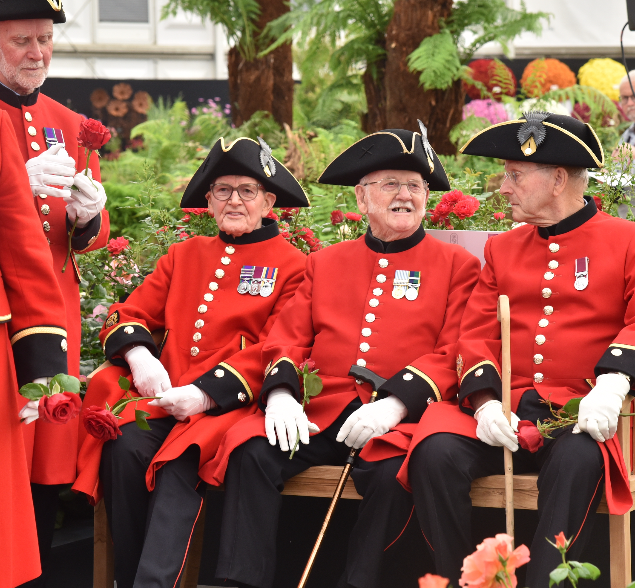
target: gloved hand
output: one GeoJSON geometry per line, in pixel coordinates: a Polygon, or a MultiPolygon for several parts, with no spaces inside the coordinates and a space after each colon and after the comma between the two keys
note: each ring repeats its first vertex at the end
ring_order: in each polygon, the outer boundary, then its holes
{"type": "Polygon", "coordinates": [[[295,447],[299,431],[300,441],[305,444],[309,444],[309,432],[317,433],[321,430],[314,424],[309,421],[300,404],[286,388],[276,388],[268,393],[265,420],[265,427],[266,435],[271,445],[276,445],[276,435],[281,450],[285,452],[295,447]]]}
{"type": "Polygon", "coordinates": [[[26,163],[26,167],[33,196],[44,194],[54,197],[68,198],[72,194],[68,188],[73,185],[75,173],[75,160],[70,157],[61,144],[51,146],[48,150],[36,157],[29,159],[26,163]],[[53,186],[62,186],[62,189],[51,187],[53,186]]]}
{"type": "Polygon", "coordinates": [[[89,168],[87,177],[85,170],[75,175],[73,179],[73,183],[77,190],[70,190],[69,197],[64,197],[64,200],[67,204],[66,209],[70,222],[74,223],[77,217],[77,227],[83,227],[103,209],[107,199],[105,191],[101,183],[92,179],[92,172],[89,168]]]}
{"type": "MultiPolygon", "coordinates": [[[[27,402],[19,412],[19,418],[22,419],[24,424],[29,424],[34,421],[38,419],[39,415],[39,400],[32,400],[27,402]]],[[[37,378],[32,382],[36,384],[41,384],[48,385],[52,378],[48,377],[43,377],[37,378]]]]}
{"type": "Polygon", "coordinates": [[[476,411],[474,416],[478,423],[476,433],[478,438],[485,443],[492,446],[504,446],[514,452],[518,450],[519,445],[515,431],[517,432],[519,419],[512,411],[511,416],[511,426],[502,410],[502,403],[497,400],[491,400],[486,402],[476,411]]]}
{"type": "Polygon", "coordinates": [[[161,407],[169,414],[173,416],[180,421],[184,420],[186,417],[195,415],[206,411],[217,406],[211,397],[195,385],[191,384],[185,386],[173,388],[163,393],[157,394],[162,397],[147,404],[161,407]]]}
{"type": "Polygon", "coordinates": [[[617,430],[618,420],[623,401],[630,389],[630,383],[622,374],[608,373],[597,376],[596,385],[581,401],[579,405],[578,421],[572,432],[575,434],[586,431],[595,441],[603,442],[612,438],[617,430]]]}
{"type": "Polygon", "coordinates": [[[161,362],[156,358],[152,354],[145,346],[139,345],[126,352],[124,358],[128,364],[132,373],[133,381],[138,392],[143,396],[147,397],[160,395],[172,387],[168,374],[161,362]]]}
{"type": "Polygon", "coordinates": [[[338,442],[344,441],[346,445],[357,449],[363,447],[371,438],[385,434],[405,418],[408,412],[403,402],[392,394],[386,398],[364,405],[352,413],[343,424],[336,438],[338,442]]]}

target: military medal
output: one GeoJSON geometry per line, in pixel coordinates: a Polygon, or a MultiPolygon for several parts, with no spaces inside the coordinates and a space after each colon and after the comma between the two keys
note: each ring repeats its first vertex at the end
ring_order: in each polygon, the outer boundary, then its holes
{"type": "Polygon", "coordinates": [[[409,274],[408,288],[406,292],[406,299],[410,301],[414,301],[418,296],[420,284],[421,276],[420,278],[421,272],[415,271],[410,271],[409,274]]]}
{"type": "Polygon", "coordinates": [[[588,273],[589,259],[590,258],[586,257],[575,259],[575,279],[574,286],[576,290],[580,291],[586,289],[588,285],[588,273]]]}
{"type": "Polygon", "coordinates": [[[243,266],[241,270],[240,279],[240,283],[237,289],[239,294],[245,294],[250,291],[251,282],[251,278],[253,277],[255,266],[243,266]]]}
{"type": "Polygon", "coordinates": [[[254,270],[253,279],[252,277],[249,293],[254,296],[259,295],[262,285],[262,277],[264,273],[265,268],[261,266],[256,266],[254,270]]]}
{"type": "Polygon", "coordinates": [[[65,143],[62,130],[53,128],[44,127],[44,132],[47,148],[60,144],[60,145],[65,146],[65,143]]]}
{"type": "Polygon", "coordinates": [[[400,299],[404,297],[406,293],[406,289],[408,284],[408,277],[409,272],[402,270],[396,270],[395,275],[393,282],[393,286],[392,297],[396,299],[400,299]]]}
{"type": "Polygon", "coordinates": [[[278,268],[272,268],[266,267],[263,276],[262,283],[259,294],[263,297],[267,297],[271,295],[275,286],[275,282],[277,277],[278,268]]]}

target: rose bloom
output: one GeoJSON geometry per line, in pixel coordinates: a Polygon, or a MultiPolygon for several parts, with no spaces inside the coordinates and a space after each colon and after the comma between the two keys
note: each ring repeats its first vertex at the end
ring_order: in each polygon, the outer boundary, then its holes
{"type": "Polygon", "coordinates": [[[503,220],[505,217],[505,213],[503,212],[498,212],[493,215],[496,220],[503,220]]]}
{"type": "Polygon", "coordinates": [[[465,195],[459,190],[453,190],[447,193],[442,196],[442,202],[447,202],[456,203],[460,201],[465,199],[465,195]]]}
{"type": "Polygon", "coordinates": [[[110,240],[107,246],[107,249],[110,253],[113,256],[121,254],[123,251],[129,247],[129,241],[123,237],[118,237],[118,238],[110,240]]]}
{"type": "Polygon", "coordinates": [[[94,119],[88,119],[80,121],[80,126],[79,135],[77,139],[79,145],[93,151],[102,147],[110,140],[111,136],[110,130],[100,122],[94,119]]]}
{"type": "Polygon", "coordinates": [[[566,549],[567,547],[567,543],[568,543],[565,537],[563,532],[560,532],[559,534],[555,536],[556,543],[556,547],[559,549],[566,549]]]}
{"type": "Polygon", "coordinates": [[[602,206],[603,206],[601,198],[597,196],[593,196],[593,199],[595,203],[598,210],[601,211],[602,211],[602,206]]]}
{"type": "Polygon", "coordinates": [[[279,219],[278,215],[272,210],[264,217],[267,218],[275,220],[277,222],[279,219]]]}
{"type": "Polygon", "coordinates": [[[99,305],[96,305],[92,313],[92,318],[96,320],[98,322],[103,323],[104,318],[100,318],[102,314],[107,314],[108,312],[108,307],[105,306],[101,304],[97,304],[99,305]]]}
{"type": "Polygon", "coordinates": [[[122,434],[119,428],[116,417],[109,411],[98,406],[93,405],[83,411],[83,423],[86,430],[90,435],[103,442],[115,439],[117,436],[122,434]]]}
{"type": "Polygon", "coordinates": [[[204,214],[208,212],[208,208],[182,208],[183,212],[199,216],[204,214]]]}
{"type": "Polygon", "coordinates": [[[298,208],[281,208],[281,217],[283,220],[287,220],[292,218],[298,213],[300,209],[298,208]]]}
{"type": "Polygon", "coordinates": [[[471,197],[467,197],[467,198],[456,203],[452,211],[458,218],[462,220],[473,215],[478,209],[480,204],[476,198],[471,197]]]}
{"type": "Polygon", "coordinates": [[[424,577],[419,578],[419,588],[447,588],[449,580],[440,576],[427,573],[424,577]]]}
{"type": "Polygon", "coordinates": [[[459,585],[465,588],[496,588],[503,585],[496,580],[497,573],[505,574],[505,568],[510,577],[512,587],[517,588],[517,579],[515,575],[515,570],[529,561],[529,550],[524,544],[512,551],[513,538],[506,534],[498,534],[493,538],[487,538],[479,545],[474,553],[465,558],[459,585]],[[501,561],[505,561],[505,567],[501,561]]]}
{"type": "Polygon", "coordinates": [[[189,216],[191,215],[187,214],[180,220],[183,222],[189,222],[191,217],[189,216]]]}
{"type": "Polygon", "coordinates": [[[544,440],[536,425],[530,421],[522,420],[518,424],[518,431],[517,436],[520,446],[524,449],[526,449],[533,453],[543,446],[544,440]]]}
{"type": "Polygon", "coordinates": [[[449,201],[443,201],[438,203],[434,210],[434,214],[442,218],[448,216],[453,209],[455,204],[449,201]]]}
{"type": "Polygon", "coordinates": [[[342,223],[344,220],[344,215],[342,211],[338,209],[331,211],[331,221],[332,225],[336,225],[342,223]]]}
{"type": "Polygon", "coordinates": [[[358,222],[362,220],[362,215],[357,213],[351,212],[347,212],[345,215],[347,219],[352,221],[354,222],[358,222]]]}
{"type": "Polygon", "coordinates": [[[308,358],[299,364],[298,369],[303,372],[305,365],[306,367],[307,365],[309,373],[315,369],[316,365],[315,361],[309,358],[308,358]]]}
{"type": "Polygon", "coordinates": [[[77,416],[81,410],[82,402],[79,394],[68,392],[64,392],[47,396],[43,396],[40,400],[38,406],[39,417],[48,422],[56,424],[64,424],[77,416]]]}
{"type": "Polygon", "coordinates": [[[132,262],[132,270],[136,273],[124,273],[120,276],[117,276],[117,268],[121,265],[125,266],[126,261],[125,258],[121,258],[117,259],[111,259],[110,266],[114,271],[109,275],[113,280],[123,285],[131,285],[131,277],[138,277],[138,266],[132,262]]]}

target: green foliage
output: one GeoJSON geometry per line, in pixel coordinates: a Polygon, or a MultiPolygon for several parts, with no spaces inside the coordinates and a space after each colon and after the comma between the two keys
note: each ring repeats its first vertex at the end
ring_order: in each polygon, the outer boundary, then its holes
{"type": "Polygon", "coordinates": [[[461,65],[458,49],[454,38],[448,29],[443,29],[440,33],[424,38],[419,46],[408,58],[408,65],[411,71],[420,71],[420,82],[425,90],[440,89],[445,89],[460,77],[461,65]]]}
{"type": "Polygon", "coordinates": [[[48,393],[48,388],[45,384],[28,383],[21,387],[19,391],[20,395],[30,401],[38,400],[48,393]]]}
{"type": "Polygon", "coordinates": [[[492,125],[489,120],[483,117],[478,117],[472,114],[471,114],[452,128],[449,135],[450,140],[459,148],[467,142],[473,135],[492,125]]]}

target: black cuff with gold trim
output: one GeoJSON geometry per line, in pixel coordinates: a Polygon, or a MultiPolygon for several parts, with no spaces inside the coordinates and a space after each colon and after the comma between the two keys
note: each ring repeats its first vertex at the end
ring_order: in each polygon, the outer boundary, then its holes
{"type": "Polygon", "coordinates": [[[123,357],[114,357],[120,353],[121,349],[131,344],[146,346],[155,357],[160,358],[160,353],[150,333],[145,327],[138,323],[120,323],[117,327],[108,334],[104,343],[104,352],[108,360],[114,365],[121,367],[128,367],[127,363],[123,357]]]}
{"type": "Polygon", "coordinates": [[[41,377],[51,377],[61,373],[68,373],[67,356],[67,342],[65,329],[52,326],[40,326],[25,329],[16,333],[12,336],[11,341],[18,383],[19,387],[41,377]]]}
{"type": "Polygon", "coordinates": [[[221,362],[211,370],[205,373],[192,383],[204,391],[218,406],[205,412],[207,414],[213,416],[221,415],[250,404],[253,399],[253,395],[248,384],[236,370],[227,364],[221,362]]]}
{"type": "Polygon", "coordinates": [[[269,392],[274,389],[280,387],[288,388],[298,402],[302,402],[302,397],[299,382],[299,378],[294,365],[289,359],[284,358],[279,360],[268,369],[258,400],[259,407],[263,412],[266,407],[266,399],[269,392]]]}
{"type": "Polygon", "coordinates": [[[409,412],[402,422],[407,423],[417,423],[430,403],[441,400],[438,390],[424,376],[423,372],[415,371],[408,367],[403,369],[385,382],[378,390],[378,399],[393,395],[403,402],[409,412]]]}
{"type": "Polygon", "coordinates": [[[615,345],[611,344],[595,366],[595,373],[596,377],[604,373],[611,372],[620,372],[628,375],[631,379],[632,384],[635,384],[635,350],[628,346],[615,345]]]}
{"type": "MultiPolygon", "coordinates": [[[[88,248],[94,241],[99,234],[102,226],[101,212],[94,217],[83,228],[76,227],[71,240],[71,246],[74,251],[80,252],[88,248]]],[[[66,216],[66,226],[68,234],[72,229],[73,223],[66,216]]]]}
{"type": "Polygon", "coordinates": [[[459,405],[462,411],[473,416],[474,412],[465,402],[468,397],[477,392],[488,390],[496,394],[497,398],[502,401],[502,383],[499,375],[493,364],[488,362],[475,366],[466,372],[460,384],[459,397],[459,405]]]}

